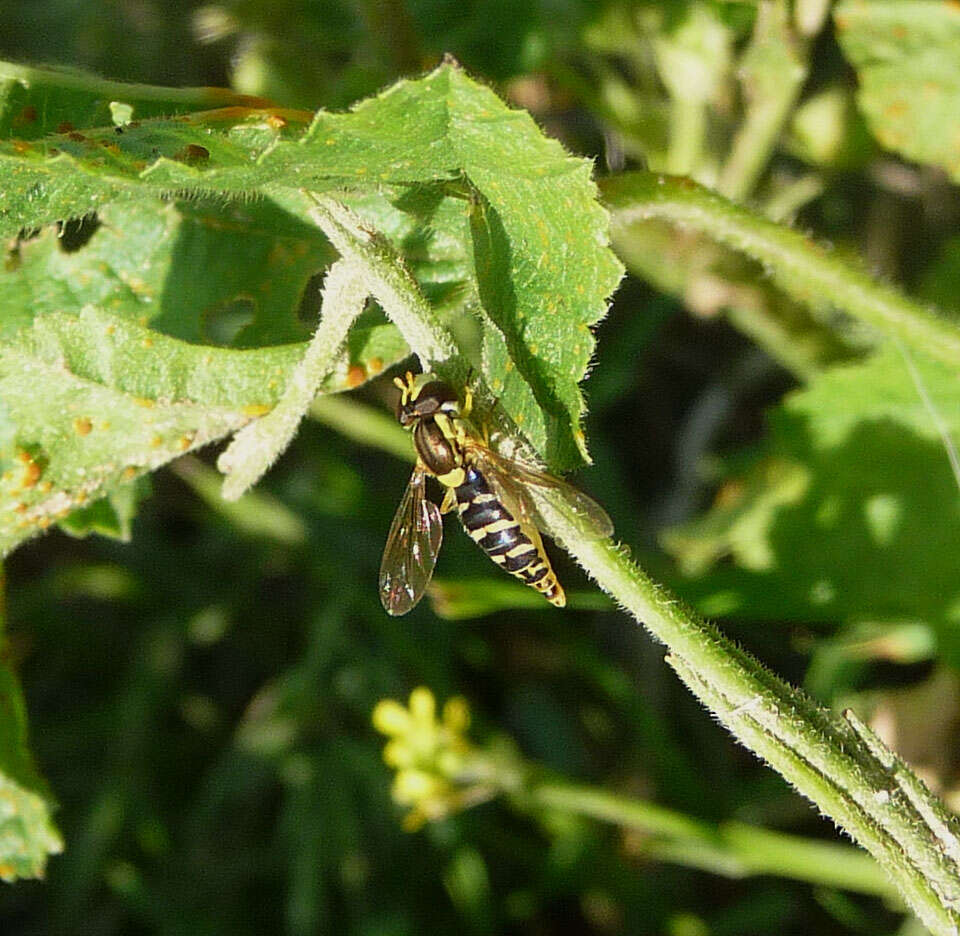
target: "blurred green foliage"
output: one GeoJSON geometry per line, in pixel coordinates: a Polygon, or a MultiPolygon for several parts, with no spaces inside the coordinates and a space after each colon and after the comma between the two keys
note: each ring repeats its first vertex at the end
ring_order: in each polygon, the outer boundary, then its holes
{"type": "MultiPolygon", "coordinates": [[[[56,797],[65,853],[50,860],[45,882],[22,882],[0,894],[0,920],[9,934],[257,934],[491,932],[712,934],[909,933],[913,924],[880,900],[770,877],[732,880],[648,858],[643,838],[557,809],[525,814],[498,800],[406,834],[369,717],[378,701],[421,685],[470,698],[479,733],[506,732],[526,757],[569,778],[633,794],[714,823],[737,819],[819,838],[832,833],[778,778],[729,743],[664,667],[658,647],[600,601],[561,556],[557,568],[574,597],[570,613],[532,607],[506,585],[479,602],[471,587],[491,570],[467,538],[448,532],[434,602],[397,621],[382,614],[375,591],[380,550],[409,467],[312,421],[254,496],[230,506],[216,498],[208,465],[189,461],[158,475],[135,515],[132,495],[70,517],[74,533],[107,532],[131,542],[50,534],[8,560],[5,676],[16,669],[26,692],[35,757],[56,797]]],[[[960,597],[957,593],[958,493],[947,450],[958,429],[956,376],[936,363],[886,347],[816,300],[803,306],[774,286],[763,269],[691,232],[648,222],[620,250],[630,272],[599,334],[586,434],[596,465],[583,479],[647,567],[780,672],[830,704],[869,707],[883,732],[956,804],[960,597]]],[[[635,2],[389,0],[9,2],[0,9],[0,57],[94,70],[105,78],[178,86],[218,85],[297,107],[339,109],[451,53],[576,153],[595,157],[600,173],[637,165],[687,172],[815,235],[955,315],[959,277],[956,119],[960,16],[951,3],[841,2],[832,21],[820,2],[635,2]]],[[[305,340],[316,312],[307,301],[285,316],[329,258],[327,245],[303,224],[284,231],[292,250],[274,291],[260,288],[278,214],[269,202],[226,205],[196,200],[132,214],[115,205],[101,215],[104,278],[79,284],[71,274],[70,225],[21,244],[16,294],[0,292],[5,314],[97,301],[181,339],[231,345],[305,340]],[[191,277],[215,314],[200,319],[123,286],[130,277],[191,277]],[[242,258],[231,253],[230,224],[263,235],[242,258]],[[241,292],[258,298],[237,308],[227,300],[241,292]],[[183,233],[172,248],[157,226],[183,233]]],[[[460,309],[457,259],[422,250],[419,272],[436,304],[460,309]]],[[[372,311],[355,359],[391,361],[389,327],[372,311]]],[[[383,381],[368,384],[361,398],[382,409],[391,397],[383,381]]],[[[22,763],[24,788],[42,787],[29,762],[22,763]]],[[[22,712],[14,681],[4,707],[22,712]]]]}

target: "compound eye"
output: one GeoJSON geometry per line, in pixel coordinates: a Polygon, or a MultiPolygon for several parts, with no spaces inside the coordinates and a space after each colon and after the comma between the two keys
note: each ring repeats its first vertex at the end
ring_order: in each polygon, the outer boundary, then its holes
{"type": "Polygon", "coordinates": [[[416,408],[419,415],[429,416],[441,409],[448,409],[447,404],[456,404],[457,396],[449,385],[441,381],[430,381],[422,387],[416,401],[416,408]]]}

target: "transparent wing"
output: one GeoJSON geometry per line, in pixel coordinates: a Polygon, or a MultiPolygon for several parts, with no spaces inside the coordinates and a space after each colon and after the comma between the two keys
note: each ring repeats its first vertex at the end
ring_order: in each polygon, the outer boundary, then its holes
{"type": "Polygon", "coordinates": [[[532,498],[523,487],[532,486],[554,490],[562,494],[568,508],[565,512],[580,534],[589,539],[601,539],[613,535],[613,524],[606,512],[597,502],[565,481],[523,463],[499,454],[474,441],[467,446],[489,481],[516,500],[528,519],[547,534],[554,535],[549,522],[543,517],[532,498]]]}
{"type": "Polygon", "coordinates": [[[384,608],[390,615],[399,616],[407,613],[420,601],[433,574],[442,539],[442,520],[438,506],[426,497],[425,476],[422,465],[415,468],[392,522],[384,550],[379,577],[380,598],[384,608]]]}

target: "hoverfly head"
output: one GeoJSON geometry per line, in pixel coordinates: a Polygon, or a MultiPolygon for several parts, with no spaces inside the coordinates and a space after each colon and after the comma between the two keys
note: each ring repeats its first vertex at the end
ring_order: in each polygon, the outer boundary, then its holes
{"type": "Polygon", "coordinates": [[[409,371],[404,379],[396,378],[394,382],[401,392],[396,411],[398,422],[405,428],[410,428],[423,419],[429,419],[439,412],[455,415],[459,414],[459,401],[456,394],[448,384],[438,380],[430,380],[420,384],[409,371]]]}

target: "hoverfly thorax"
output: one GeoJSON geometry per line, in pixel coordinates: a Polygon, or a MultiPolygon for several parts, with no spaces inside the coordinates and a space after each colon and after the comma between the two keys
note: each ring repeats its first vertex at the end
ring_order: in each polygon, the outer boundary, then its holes
{"type": "Polygon", "coordinates": [[[418,386],[414,378],[408,374],[406,380],[395,381],[402,392],[397,407],[397,419],[402,426],[413,431],[415,448],[420,459],[429,471],[438,476],[445,475],[462,464],[462,456],[457,446],[444,427],[450,425],[448,421],[441,424],[441,419],[448,420],[459,416],[460,409],[458,397],[451,387],[442,381],[432,380],[418,386]]]}
{"type": "Polygon", "coordinates": [[[421,418],[414,429],[414,443],[418,456],[432,473],[438,476],[444,476],[459,466],[461,458],[452,440],[447,438],[440,427],[432,417],[421,418]]]}

